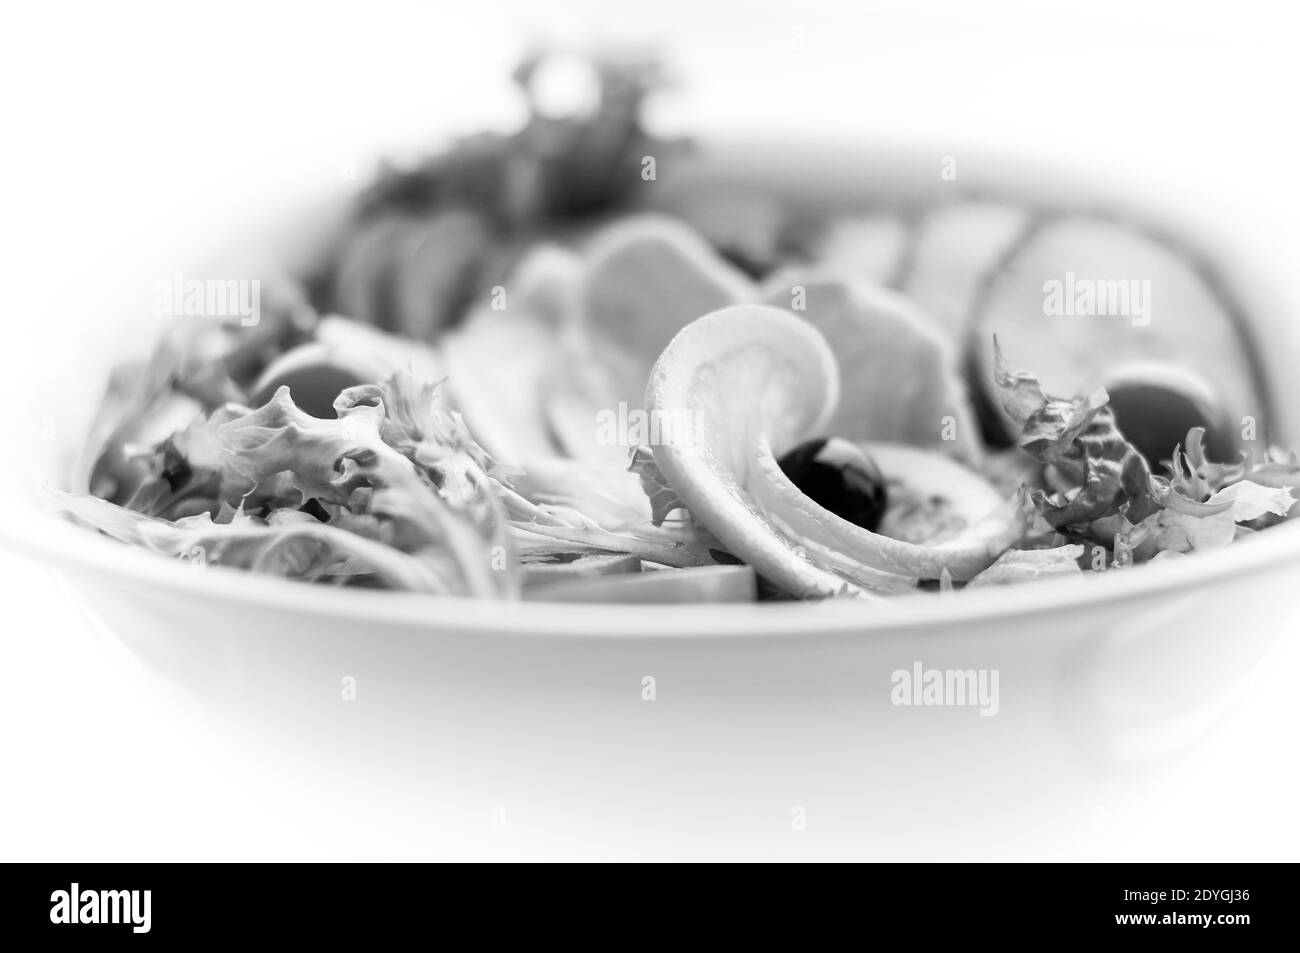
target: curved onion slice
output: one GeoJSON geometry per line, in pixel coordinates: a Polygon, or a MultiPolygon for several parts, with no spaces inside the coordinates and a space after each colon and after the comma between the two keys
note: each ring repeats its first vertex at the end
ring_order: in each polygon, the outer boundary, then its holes
{"type": "Polygon", "coordinates": [[[1023,534],[1025,527],[1019,515],[1024,511],[1018,500],[1010,501],[952,540],[932,545],[921,545],[898,540],[868,531],[833,514],[802,493],[780,469],[770,444],[761,440],[754,452],[749,485],[755,499],[791,532],[812,543],[833,549],[876,570],[929,579],[939,579],[945,570],[956,581],[967,580],[989,566],[1023,534]]]}
{"type": "Polygon", "coordinates": [[[1010,505],[949,542],[933,546],[910,544],[869,532],[832,515],[798,490],[781,471],[776,457],[811,435],[821,434],[836,410],[839,386],[838,369],[829,346],[810,324],[779,309],[758,305],[742,305],[711,313],[690,324],[675,337],[656,364],[646,392],[650,412],[690,439],[661,440],[654,448],[656,461],[686,506],[728,549],[786,592],[804,597],[889,591],[917,577],[938,578],[946,570],[953,579],[968,579],[992,563],[1023,531],[1023,507],[1010,505]]]}
{"type": "Polygon", "coordinates": [[[797,540],[782,534],[766,517],[746,489],[751,451],[761,437],[787,450],[809,434],[819,434],[834,411],[839,396],[838,370],[828,345],[810,325],[776,308],[745,304],[713,312],[689,324],[674,337],[653,367],[645,398],[648,411],[671,429],[690,429],[690,438],[654,440],[655,461],[690,511],[732,552],[777,586],[799,597],[828,596],[855,590],[853,586],[810,559],[797,540]]]}

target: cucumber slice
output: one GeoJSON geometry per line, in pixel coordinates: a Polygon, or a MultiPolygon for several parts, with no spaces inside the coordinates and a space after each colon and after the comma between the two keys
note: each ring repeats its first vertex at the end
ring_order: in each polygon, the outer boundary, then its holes
{"type": "Polygon", "coordinates": [[[899,277],[908,256],[913,227],[902,216],[886,213],[876,213],[835,220],[828,226],[815,252],[815,261],[828,270],[850,278],[887,286],[893,285],[899,277]]]}
{"type": "Polygon", "coordinates": [[[479,216],[455,211],[420,217],[405,215],[384,217],[360,226],[346,241],[336,273],[333,297],[334,307],[347,317],[422,341],[432,341],[439,330],[454,323],[465,304],[478,270],[490,252],[491,240],[479,216]]]}
{"type": "Polygon", "coordinates": [[[926,315],[899,294],[872,285],[829,276],[823,270],[787,269],[765,284],[764,302],[793,311],[814,326],[829,342],[840,371],[842,397],[826,433],[854,440],[887,441],[932,448],[966,460],[979,458],[978,426],[966,393],[955,343],[926,315]]]}
{"type": "Polygon", "coordinates": [[[738,302],[754,300],[758,292],[749,278],[718,255],[703,238],[683,223],[663,216],[646,214],[629,217],[604,229],[591,239],[584,279],[578,345],[568,365],[558,367],[545,394],[548,426],[567,455],[599,462],[626,461],[629,448],[623,441],[611,446],[597,431],[598,414],[624,415],[643,410],[646,381],[661,352],[681,329],[701,315],[738,302]]]}
{"type": "Polygon", "coordinates": [[[650,367],[678,331],[700,316],[726,306],[755,299],[755,287],[745,275],[722,259],[698,234],[682,223],[661,216],[643,215],[621,221],[592,238],[584,297],[584,317],[593,340],[614,347],[637,367],[631,382],[633,400],[639,403],[650,367]]]}
{"type": "Polygon", "coordinates": [[[432,342],[442,329],[455,323],[473,291],[474,281],[491,248],[491,239],[481,217],[467,212],[450,211],[439,213],[410,225],[402,234],[395,248],[393,303],[396,332],[421,341],[432,342]]]}
{"type": "Polygon", "coordinates": [[[754,189],[736,188],[712,190],[695,197],[693,201],[679,210],[682,220],[702,236],[726,260],[752,278],[758,278],[771,272],[777,265],[783,253],[783,234],[786,224],[784,208],[771,196],[754,189]]]}
{"type": "Polygon", "coordinates": [[[901,290],[959,341],[964,341],[973,298],[985,273],[998,262],[1029,224],[1030,214],[1024,209],[996,203],[971,201],[942,206],[929,212],[919,223],[906,271],[899,285],[901,290]]]}
{"type": "Polygon", "coordinates": [[[542,589],[559,584],[585,581],[611,575],[640,573],[642,566],[638,557],[627,554],[601,553],[563,553],[524,561],[522,565],[524,590],[542,589]]]}
{"type": "Polygon", "coordinates": [[[757,595],[755,574],[751,567],[726,565],[629,573],[539,587],[526,592],[524,598],[537,601],[580,603],[659,604],[726,603],[754,602],[757,595]]]}
{"type": "Polygon", "coordinates": [[[975,305],[968,346],[971,369],[994,420],[1014,438],[1014,426],[998,401],[993,375],[995,334],[1011,366],[1032,370],[1048,393],[1070,397],[1096,387],[1125,365],[1143,361],[1161,361],[1184,367],[1214,384],[1230,419],[1254,416],[1263,431],[1268,415],[1258,358],[1235,309],[1184,254],[1131,227],[1112,220],[1080,216],[1043,221],[1030,230],[983,285],[975,305]]]}
{"type": "Polygon", "coordinates": [[[362,225],[346,239],[335,273],[332,295],[333,310],[345,316],[370,325],[391,330],[394,326],[394,313],[396,309],[394,282],[395,268],[398,256],[396,249],[411,224],[406,217],[384,217],[362,225]]]}

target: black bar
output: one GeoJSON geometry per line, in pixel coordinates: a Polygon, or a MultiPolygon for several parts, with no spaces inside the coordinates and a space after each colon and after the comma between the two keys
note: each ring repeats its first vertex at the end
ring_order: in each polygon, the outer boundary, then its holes
{"type": "Polygon", "coordinates": [[[266,939],[395,941],[414,932],[432,939],[447,928],[546,923],[568,915],[587,926],[594,917],[626,916],[629,930],[654,932],[671,921],[702,912],[763,927],[777,919],[812,927],[859,920],[855,933],[864,940],[912,933],[921,925],[925,938],[1119,938],[1126,934],[1180,943],[1199,937],[1222,943],[1273,935],[1289,926],[1290,865],[1122,865],[1118,864],[886,865],[872,871],[819,871],[815,880],[765,871],[751,886],[744,871],[699,875],[689,870],[609,877],[559,893],[552,879],[526,872],[518,885],[503,884],[497,870],[489,884],[477,871],[444,871],[429,865],[237,864],[10,864],[3,874],[9,889],[0,892],[1,935],[44,942],[74,938],[132,943],[266,939]],[[80,919],[118,919],[117,923],[70,923],[74,883],[80,919]],[[723,893],[715,892],[719,876],[735,878],[723,893]],[[831,885],[831,891],[810,890],[812,883],[831,885]]]}

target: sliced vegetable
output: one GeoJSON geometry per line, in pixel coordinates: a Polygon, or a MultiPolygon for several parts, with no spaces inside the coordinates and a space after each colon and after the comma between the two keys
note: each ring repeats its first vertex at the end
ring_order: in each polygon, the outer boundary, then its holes
{"type": "Polygon", "coordinates": [[[619,222],[593,237],[587,256],[588,263],[583,307],[585,322],[599,348],[612,347],[632,364],[627,373],[636,383],[632,394],[622,394],[638,403],[648,370],[676,332],[696,318],[725,306],[755,299],[757,290],[745,275],[720,258],[699,235],[674,219],[644,214],[619,222]]]}
{"type": "Polygon", "coordinates": [[[330,292],[330,303],[333,310],[347,317],[375,327],[393,329],[396,325],[396,272],[401,244],[412,226],[407,217],[388,216],[364,223],[346,237],[334,274],[333,286],[330,292]]]}
{"type": "MultiPolygon", "coordinates": [[[[1032,366],[1048,393],[1075,394],[1091,391],[1124,365],[1155,360],[1175,364],[1215,384],[1227,415],[1236,422],[1247,416],[1267,421],[1269,411],[1260,388],[1263,377],[1258,357],[1229,301],[1182,254],[1126,225],[1098,218],[1072,217],[1042,222],[1029,232],[981,291],[969,341],[977,380],[995,406],[993,338],[996,334],[1013,366],[1032,366]]],[[[1013,421],[1002,415],[1003,425],[1013,437],[1018,431],[1013,421]]]]}
{"type": "Polygon", "coordinates": [[[619,422],[643,412],[644,385],[655,359],[679,329],[698,316],[725,305],[754,298],[754,289],[748,278],[724,260],[697,234],[677,220],[649,214],[630,217],[594,235],[586,253],[578,323],[564,329],[542,393],[545,426],[567,455],[600,463],[624,461],[631,446],[645,438],[623,432],[608,433],[597,421],[611,415],[619,422]]]}
{"type": "Polygon", "coordinates": [[[828,340],[837,362],[842,391],[839,405],[828,431],[851,440],[888,441],[933,448],[970,461],[979,457],[978,430],[961,376],[956,346],[933,321],[896,293],[832,276],[819,269],[787,269],[765,283],[764,302],[793,311],[813,325],[828,340]]]}
{"type": "Polygon", "coordinates": [[[835,552],[875,571],[915,577],[921,579],[940,579],[945,573],[957,582],[969,579],[988,565],[1022,536],[1027,524],[1025,500],[1013,499],[955,538],[933,545],[918,545],[872,533],[837,517],[801,494],[780,470],[765,441],[760,441],[755,458],[753,492],[756,499],[773,520],[821,551],[835,552]]]}
{"type": "Polygon", "coordinates": [[[695,413],[701,417],[696,441],[655,445],[656,462],[688,508],[735,554],[784,591],[801,597],[899,590],[916,578],[936,578],[946,569],[954,579],[967,579],[993,562],[1023,531],[1023,506],[1012,506],[967,531],[960,538],[931,548],[885,538],[844,521],[807,498],[783,473],[776,459],[811,433],[822,432],[824,422],[834,414],[839,373],[831,349],[810,324],[776,308],[739,305],[700,318],[677,335],[657,363],[647,391],[647,404],[656,412],[671,415],[695,413]]]}
{"type": "Polygon", "coordinates": [[[430,343],[439,332],[457,321],[474,291],[481,271],[492,246],[492,238],[481,216],[465,211],[449,209],[407,226],[394,250],[398,257],[394,266],[392,298],[394,330],[401,335],[430,343]]]}
{"type": "Polygon", "coordinates": [[[527,598],[551,602],[632,604],[637,605],[667,604],[732,603],[753,602],[758,594],[754,570],[748,566],[711,566],[698,568],[623,574],[536,587],[526,594],[527,598]]]}
{"type": "Polygon", "coordinates": [[[569,248],[556,244],[545,242],[533,246],[515,263],[502,289],[508,296],[499,307],[501,311],[522,310],[558,332],[579,322],[581,317],[585,264],[581,256],[569,248]]]}
{"type": "Polygon", "coordinates": [[[830,224],[815,248],[813,259],[830,273],[844,276],[850,280],[863,281],[882,286],[892,285],[902,274],[912,236],[912,225],[901,216],[884,212],[836,220],[830,224]]]}
{"type": "Polygon", "coordinates": [[[537,555],[522,561],[524,592],[535,591],[559,584],[583,581],[605,576],[641,572],[641,562],[637,557],[626,554],[595,552],[566,552],[537,555]]]}
{"type": "Polygon", "coordinates": [[[806,323],[776,309],[753,305],[728,308],[699,318],[677,334],[656,362],[646,392],[645,402],[650,412],[698,418],[695,442],[652,446],[657,465],[695,517],[711,530],[724,546],[780,589],[799,597],[857,594],[862,589],[812,559],[799,542],[773,525],[747,490],[756,441],[765,436],[784,452],[809,435],[824,431],[838,399],[838,370],[826,342],[806,323]]]}
{"type": "Polygon", "coordinates": [[[780,262],[783,252],[783,236],[786,226],[784,211],[776,199],[758,190],[733,187],[706,190],[677,210],[685,222],[693,228],[729,262],[751,277],[758,278],[772,271],[780,262]]]}
{"type": "Polygon", "coordinates": [[[925,214],[920,221],[912,245],[907,268],[899,285],[901,291],[932,317],[958,341],[965,341],[972,308],[980,283],[1027,226],[1030,216],[1024,209],[998,203],[970,201],[941,206],[925,214]]]}

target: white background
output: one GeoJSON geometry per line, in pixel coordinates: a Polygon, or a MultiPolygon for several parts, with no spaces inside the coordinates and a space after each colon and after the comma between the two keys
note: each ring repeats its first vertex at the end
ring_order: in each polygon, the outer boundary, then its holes
{"type": "MultiPolygon", "coordinates": [[[[1300,88],[1293,25],[1272,19],[1282,6],[1090,3],[1044,10],[1042,4],[833,4],[658,1],[638,4],[229,3],[203,9],[139,3],[53,6],[6,16],[0,74],[5,103],[2,166],[6,394],[21,383],[24,368],[59,360],[60,348],[113,336],[112,314],[143,287],[246,223],[303,198],[345,188],[383,152],[415,149],[445,132],[508,125],[519,113],[503,78],[528,39],[648,38],[664,42],[685,88],[655,114],[674,128],[757,128],[945,143],[958,157],[986,147],[1110,169],[1267,233],[1277,268],[1298,259],[1294,90],[1300,88]]],[[[303,766],[224,713],[203,709],[150,675],[85,617],[49,571],[8,553],[0,557],[0,859],[151,859],[468,856],[478,853],[456,822],[427,816],[414,837],[405,816],[379,809],[384,795],[357,781],[321,786],[329,765],[303,766]]],[[[1275,643],[1238,705],[1186,757],[1131,781],[1100,815],[1063,817],[1026,856],[1210,859],[1298,858],[1295,673],[1300,670],[1300,628],[1294,623],[1275,643]]],[[[582,854],[585,845],[571,841],[533,844],[541,854],[582,854]]],[[[635,846],[639,832],[631,819],[615,840],[635,846]]]]}

